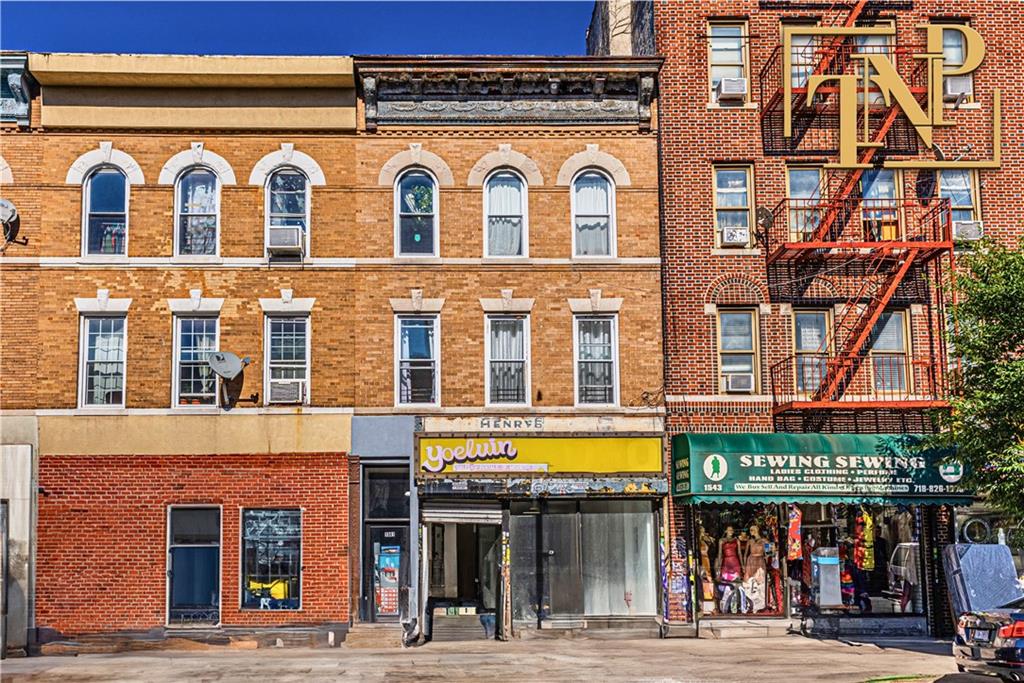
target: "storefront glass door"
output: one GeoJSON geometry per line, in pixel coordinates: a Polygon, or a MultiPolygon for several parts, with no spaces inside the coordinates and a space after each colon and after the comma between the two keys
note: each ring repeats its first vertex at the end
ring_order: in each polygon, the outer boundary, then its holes
{"type": "Polygon", "coordinates": [[[367,544],[369,551],[367,558],[368,565],[364,571],[370,583],[370,592],[371,600],[369,617],[371,621],[397,619],[400,615],[401,602],[400,591],[403,576],[406,570],[404,559],[407,545],[407,527],[371,526],[367,530],[367,544]]]}
{"type": "Polygon", "coordinates": [[[575,502],[552,501],[547,503],[545,513],[541,516],[543,545],[542,550],[544,581],[545,610],[541,618],[553,618],[577,617],[583,614],[583,586],[580,559],[580,544],[576,506],[575,502]]]}

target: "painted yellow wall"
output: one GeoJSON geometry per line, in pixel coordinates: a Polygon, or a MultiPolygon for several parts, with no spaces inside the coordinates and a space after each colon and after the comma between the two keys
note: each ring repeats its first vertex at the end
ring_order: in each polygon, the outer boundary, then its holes
{"type": "Polygon", "coordinates": [[[252,414],[191,415],[183,414],[135,415],[64,415],[39,417],[40,454],[87,455],[114,454],[254,454],[320,452],[347,453],[351,447],[351,415],[345,413],[281,414],[252,414]]]}

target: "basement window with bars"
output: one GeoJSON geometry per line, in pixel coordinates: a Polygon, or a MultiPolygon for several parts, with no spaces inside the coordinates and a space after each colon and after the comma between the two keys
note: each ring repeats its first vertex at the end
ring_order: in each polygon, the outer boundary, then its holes
{"type": "Polygon", "coordinates": [[[243,514],[242,562],[243,566],[242,608],[268,610],[296,610],[301,608],[302,514],[301,509],[245,509],[243,514]]]}
{"type": "Polygon", "coordinates": [[[268,347],[267,351],[268,403],[285,403],[296,404],[308,402],[309,350],[308,317],[271,317],[267,319],[268,335],[268,347]]]}

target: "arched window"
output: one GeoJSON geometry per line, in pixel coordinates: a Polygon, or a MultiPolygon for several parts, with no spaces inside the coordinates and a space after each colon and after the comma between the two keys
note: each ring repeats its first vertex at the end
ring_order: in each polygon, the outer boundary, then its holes
{"type": "Polygon", "coordinates": [[[528,250],[526,184],[518,174],[508,170],[499,170],[489,177],[485,185],[485,255],[492,257],[508,257],[525,256],[528,250]]]}
{"type": "Polygon", "coordinates": [[[269,176],[266,189],[267,201],[267,230],[266,243],[268,252],[272,254],[281,253],[308,254],[309,197],[310,185],[306,176],[299,170],[289,167],[283,167],[276,170],[269,176]]]}
{"type": "Polygon", "coordinates": [[[120,169],[112,167],[100,167],[89,175],[86,182],[85,193],[86,232],[85,249],[86,255],[126,255],[128,184],[126,176],[120,169]]]}
{"type": "Polygon", "coordinates": [[[397,180],[395,192],[396,230],[396,253],[400,256],[437,256],[438,230],[437,184],[433,176],[423,170],[415,169],[404,172],[397,180]]]}
{"type": "Polygon", "coordinates": [[[220,185],[218,176],[210,169],[203,167],[194,167],[182,172],[177,181],[176,254],[189,256],[198,255],[217,255],[219,251],[218,226],[219,222],[219,195],[220,185]]]}
{"type": "Polygon", "coordinates": [[[594,170],[583,170],[573,181],[572,207],[574,227],[573,241],[574,245],[574,256],[615,256],[614,188],[609,178],[601,172],[594,170]]]}

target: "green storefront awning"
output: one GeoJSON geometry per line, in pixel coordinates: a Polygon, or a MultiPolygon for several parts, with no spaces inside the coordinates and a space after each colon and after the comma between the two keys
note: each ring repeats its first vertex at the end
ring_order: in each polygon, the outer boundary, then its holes
{"type": "Polygon", "coordinates": [[[683,434],[672,437],[672,493],[690,503],[725,502],[762,502],[921,504],[970,505],[974,497],[959,486],[964,473],[962,465],[945,461],[946,452],[920,448],[921,437],[913,435],[743,433],[739,434],[683,434]]]}

